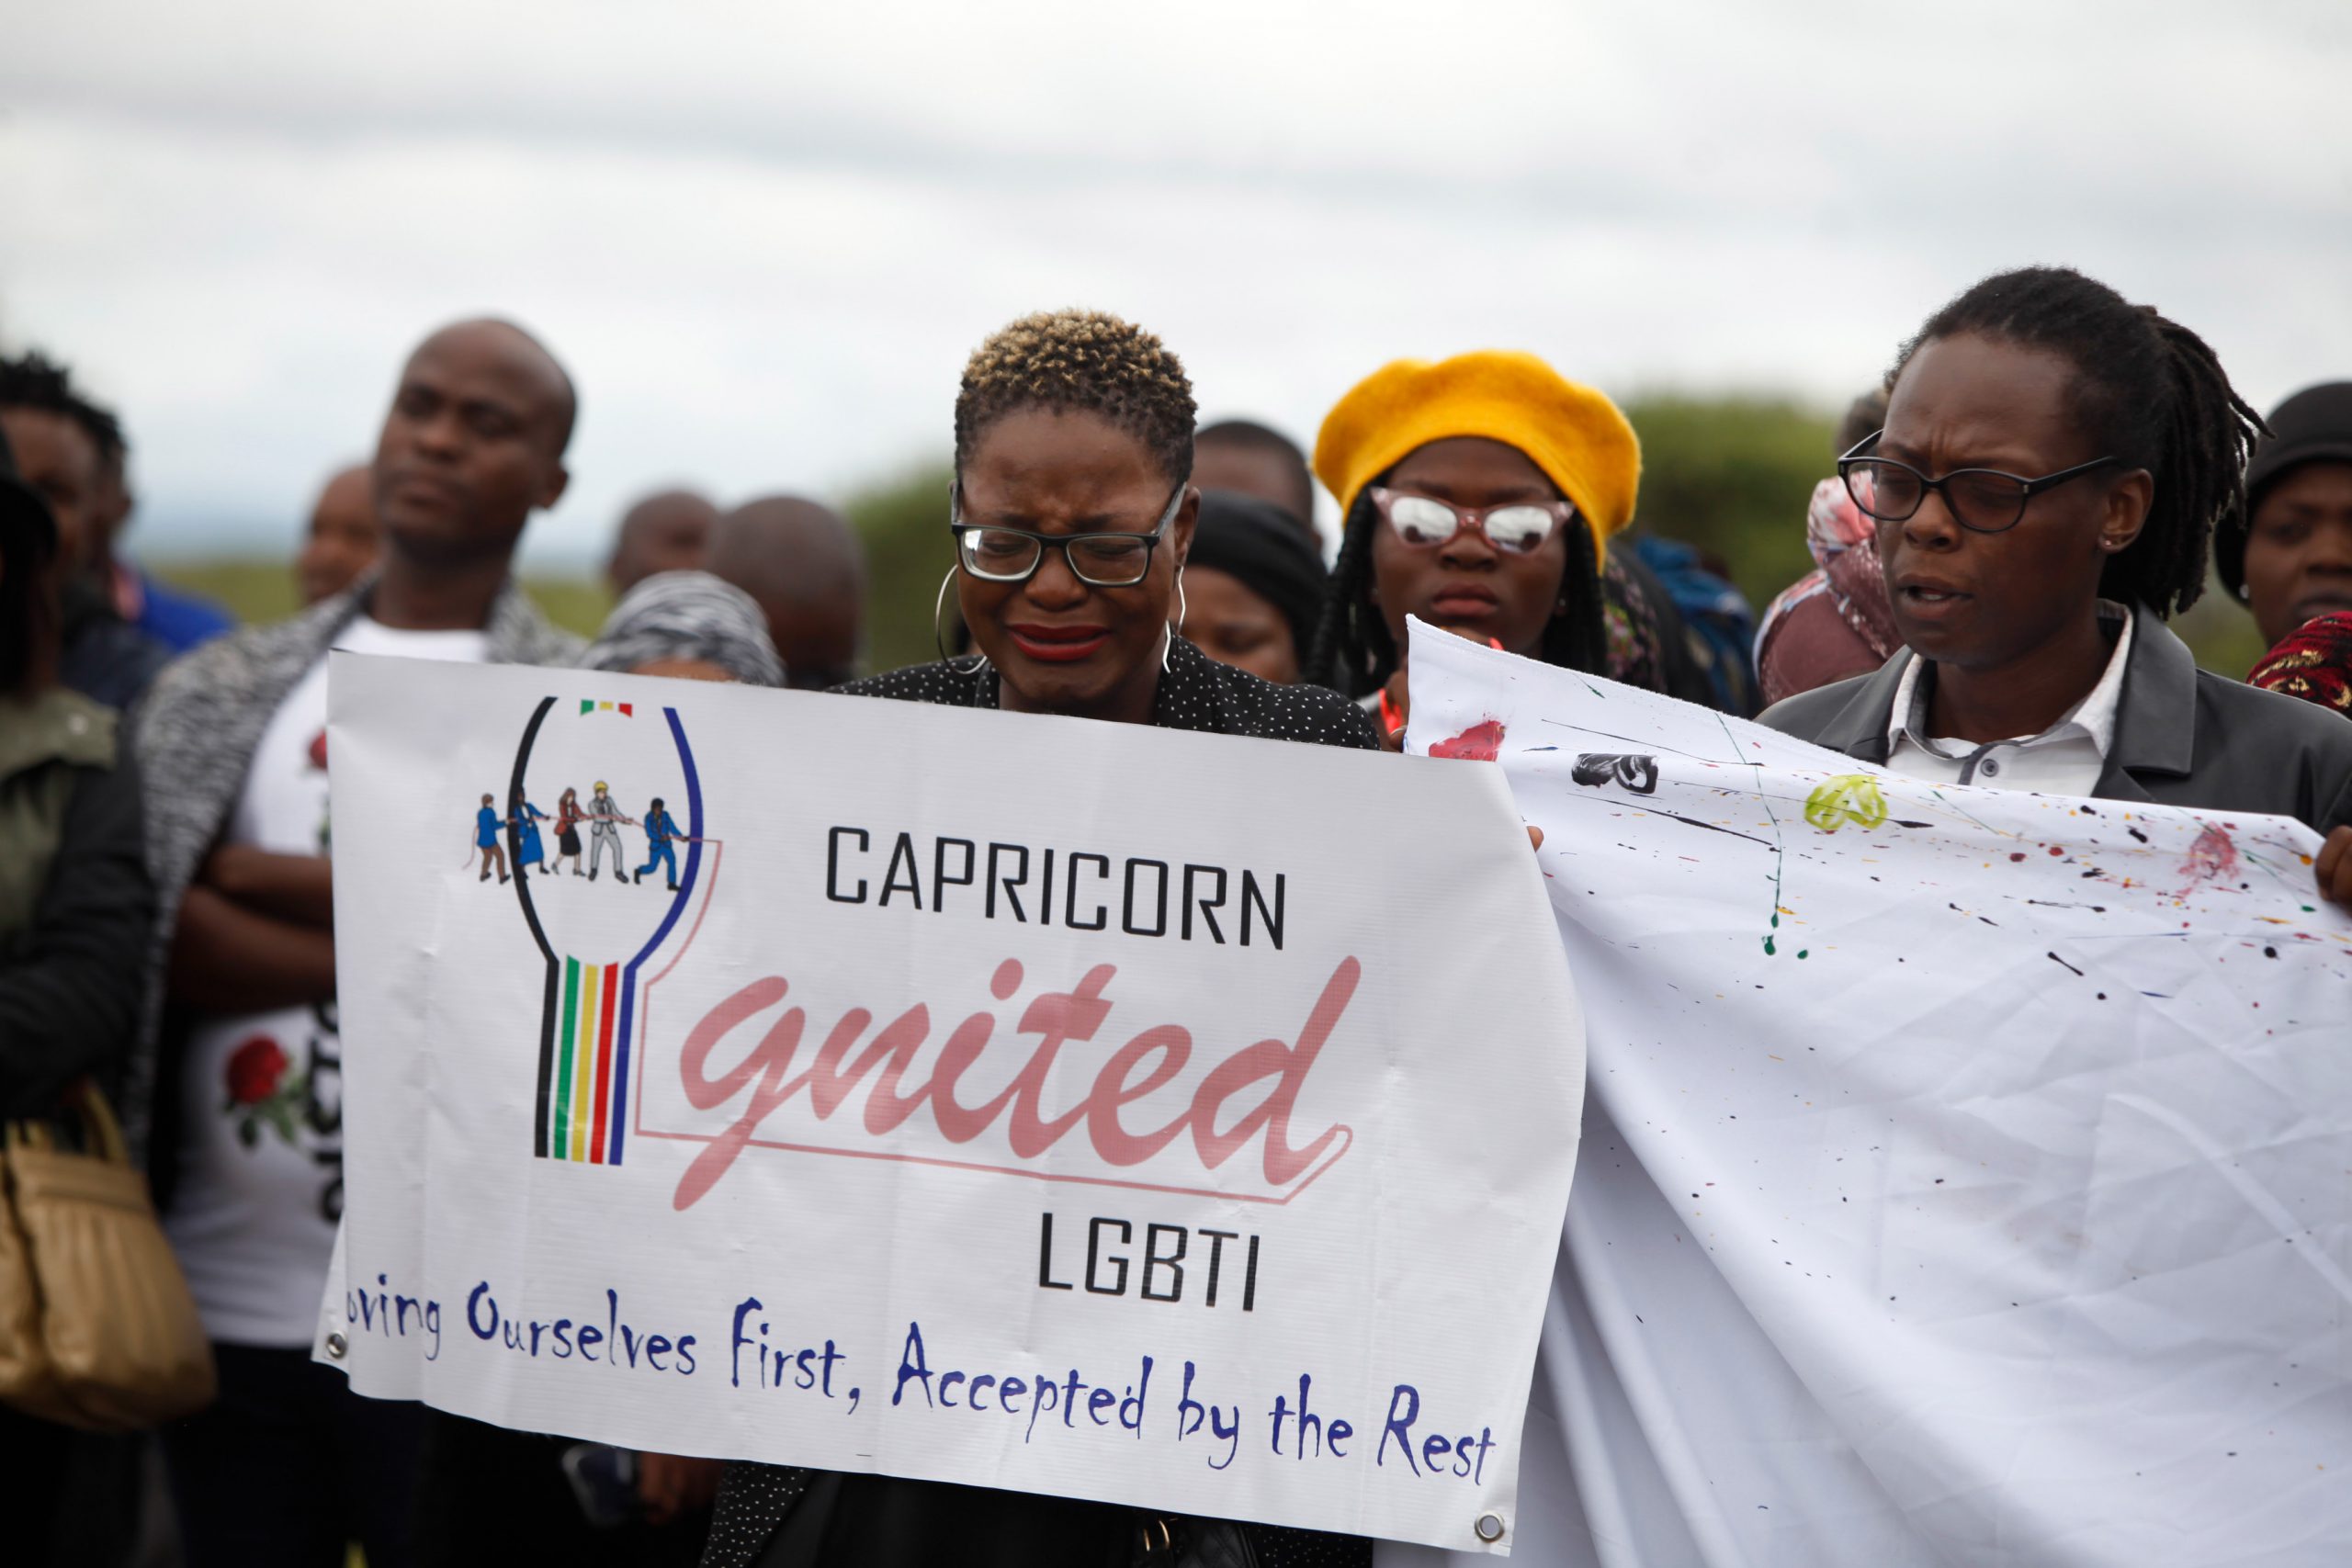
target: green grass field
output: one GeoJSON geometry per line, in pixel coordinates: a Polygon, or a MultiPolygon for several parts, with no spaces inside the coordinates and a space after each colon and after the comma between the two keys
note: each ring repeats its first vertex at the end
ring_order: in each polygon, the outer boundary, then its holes
{"type": "MultiPolygon", "coordinates": [[[[165,582],[220,603],[245,624],[265,623],[288,616],[300,606],[289,561],[230,558],[198,562],[168,562],[149,566],[153,574],[165,582]]],[[[612,598],[601,581],[563,578],[526,578],[524,587],[551,620],[583,636],[594,636],[611,606],[612,598]]]]}

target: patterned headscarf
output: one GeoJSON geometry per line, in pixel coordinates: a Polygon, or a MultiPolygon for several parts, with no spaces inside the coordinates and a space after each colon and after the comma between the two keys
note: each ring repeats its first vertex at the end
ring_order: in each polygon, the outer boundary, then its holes
{"type": "Polygon", "coordinates": [[[1807,512],[1807,548],[1827,581],[1842,618],[1862,637],[1882,660],[1902,645],[1892,616],[1890,597],[1874,544],[1875,522],[1857,507],[1842,480],[1831,478],[1817,484],[1807,512]]]}
{"type": "Polygon", "coordinates": [[[2312,618],[2278,643],[2248,674],[2247,683],[2310,701],[2352,718],[2352,612],[2336,612],[2312,618]]]}
{"type": "Polygon", "coordinates": [[[1806,547],[1817,568],[1775,597],[1758,620],[1755,649],[1760,682],[1768,704],[1846,676],[1876,668],[1902,645],[1874,542],[1876,522],[1857,507],[1841,479],[1832,477],[1817,483],[1807,510],[1806,547]]]}
{"type": "Polygon", "coordinates": [[[630,589],[609,615],[598,637],[582,659],[582,668],[626,672],[661,660],[696,660],[715,665],[745,684],[781,686],[785,671],[757,604],[742,591],[704,571],[680,570],[650,575],[630,589]]]}

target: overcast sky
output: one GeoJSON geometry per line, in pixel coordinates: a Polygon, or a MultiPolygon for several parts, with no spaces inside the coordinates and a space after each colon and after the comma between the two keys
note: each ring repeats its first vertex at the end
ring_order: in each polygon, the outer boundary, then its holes
{"type": "Polygon", "coordinates": [[[527,546],[544,568],[597,557],[618,507],[653,484],[687,479],[727,500],[785,488],[831,497],[944,449],[961,360],[989,330],[1030,309],[1080,303],[1121,312],[1161,333],[1192,371],[1204,417],[1250,412],[1306,439],[1349,383],[1389,357],[1515,345],[1610,389],[1783,389],[1829,406],[1867,384],[1928,311],[1984,272],[2038,260],[2075,265],[2203,332],[2258,404],[2352,367],[2352,5],[2285,3],[1697,4],[1346,0],[1129,6],[1112,0],[838,4],[425,0],[359,8],[298,0],[9,0],[0,65],[0,345],[62,356],[127,419],[143,510],[133,545],[153,556],[288,545],[324,472],[369,450],[403,353],[441,321],[492,310],[529,324],[566,360],[583,393],[571,493],[527,546]]]}

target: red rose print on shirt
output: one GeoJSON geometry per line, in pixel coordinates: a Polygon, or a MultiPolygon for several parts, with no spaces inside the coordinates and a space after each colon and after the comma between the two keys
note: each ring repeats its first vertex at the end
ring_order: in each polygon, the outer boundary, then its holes
{"type": "Polygon", "coordinates": [[[232,1055],[227,1066],[228,1087],[232,1105],[255,1105],[270,1098],[277,1090],[288,1062],[285,1051],[273,1040],[266,1036],[256,1036],[242,1043],[232,1055]]]}
{"type": "Polygon", "coordinates": [[[258,1142],[261,1124],[265,1122],[290,1145],[296,1138],[295,1117],[302,1103],[304,1085],[301,1074],[288,1074],[290,1063],[287,1053],[274,1039],[258,1034],[240,1043],[229,1056],[224,1072],[228,1099],[223,1110],[238,1116],[238,1137],[249,1148],[258,1142]]]}

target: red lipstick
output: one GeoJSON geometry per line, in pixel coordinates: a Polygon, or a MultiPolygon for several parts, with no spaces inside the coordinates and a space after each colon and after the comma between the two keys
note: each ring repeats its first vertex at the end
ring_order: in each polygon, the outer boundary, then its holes
{"type": "Polygon", "coordinates": [[[1097,625],[1057,625],[1025,623],[1007,625],[1006,630],[1015,647],[1027,658],[1043,662],[1074,662],[1088,659],[1102,649],[1110,642],[1110,628],[1097,625]]]}

